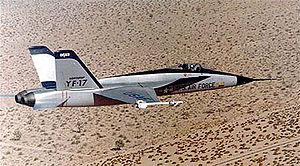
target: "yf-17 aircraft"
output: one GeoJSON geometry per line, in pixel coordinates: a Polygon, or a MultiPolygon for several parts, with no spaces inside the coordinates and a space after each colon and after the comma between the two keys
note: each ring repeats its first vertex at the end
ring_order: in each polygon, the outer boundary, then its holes
{"type": "Polygon", "coordinates": [[[135,105],[136,107],[144,109],[151,105],[167,104],[170,105],[179,105],[183,101],[176,101],[162,102],[156,97],[159,96],[216,89],[240,85],[255,81],[270,80],[272,79],[255,79],[228,73],[203,68],[199,63],[187,63],[179,64],[175,67],[139,72],[99,79],[96,79],[86,66],[72,50],[60,50],[54,53],[45,46],[31,46],[29,50],[40,80],[42,88],[24,90],[15,95],[15,102],[32,107],[35,109],[49,109],[57,107],[82,107],[127,104],[135,105]]]}

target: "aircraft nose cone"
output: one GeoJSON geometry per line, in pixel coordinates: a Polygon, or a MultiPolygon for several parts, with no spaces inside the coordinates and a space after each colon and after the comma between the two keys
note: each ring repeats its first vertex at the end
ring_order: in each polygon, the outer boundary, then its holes
{"type": "Polygon", "coordinates": [[[252,82],[253,81],[255,80],[252,78],[241,76],[237,76],[237,85],[240,85],[252,82]]]}

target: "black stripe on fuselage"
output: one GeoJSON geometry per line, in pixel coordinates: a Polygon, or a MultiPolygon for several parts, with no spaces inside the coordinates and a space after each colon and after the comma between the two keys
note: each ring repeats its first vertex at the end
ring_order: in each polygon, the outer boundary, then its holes
{"type": "Polygon", "coordinates": [[[165,68],[163,69],[152,70],[139,72],[126,74],[124,75],[112,76],[114,77],[129,76],[140,75],[155,74],[172,73],[202,73],[215,74],[226,75],[233,76],[237,76],[237,75],[229,73],[218,71],[202,68],[200,71],[194,71],[178,69],[165,68]]]}

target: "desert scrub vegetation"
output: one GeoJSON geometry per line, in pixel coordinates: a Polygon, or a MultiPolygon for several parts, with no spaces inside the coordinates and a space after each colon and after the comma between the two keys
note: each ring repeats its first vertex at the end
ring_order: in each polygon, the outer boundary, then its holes
{"type": "Polygon", "coordinates": [[[186,111],[182,113],[182,117],[183,119],[187,119],[191,116],[189,112],[186,111]]]}
{"type": "Polygon", "coordinates": [[[81,133],[83,130],[83,123],[82,122],[78,120],[76,123],[76,128],[71,130],[74,132],[79,133],[81,133]]]}
{"type": "Polygon", "coordinates": [[[19,129],[18,129],[13,132],[13,136],[12,140],[18,141],[19,140],[20,140],[22,135],[19,129]]]}
{"type": "Polygon", "coordinates": [[[28,118],[27,124],[32,124],[34,118],[33,115],[30,115],[26,118],[28,118]]]}
{"type": "Polygon", "coordinates": [[[121,139],[119,139],[115,141],[115,147],[111,150],[121,150],[121,147],[122,149],[125,145],[124,141],[121,139]]]}

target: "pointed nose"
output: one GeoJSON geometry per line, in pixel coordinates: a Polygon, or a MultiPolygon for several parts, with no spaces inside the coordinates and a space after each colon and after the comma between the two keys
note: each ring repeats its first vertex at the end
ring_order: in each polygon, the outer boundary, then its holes
{"type": "Polygon", "coordinates": [[[237,85],[240,85],[252,82],[253,81],[255,80],[252,78],[241,76],[236,76],[237,78],[237,85]]]}

